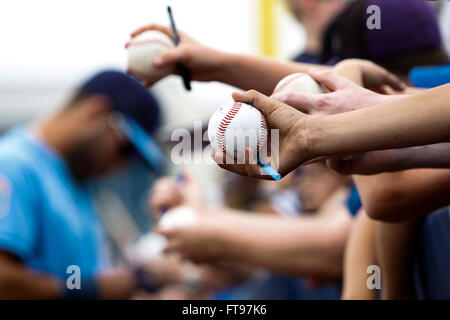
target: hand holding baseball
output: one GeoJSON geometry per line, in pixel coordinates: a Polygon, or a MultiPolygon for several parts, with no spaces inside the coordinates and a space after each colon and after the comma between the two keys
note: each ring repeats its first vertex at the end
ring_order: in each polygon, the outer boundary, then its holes
{"type": "Polygon", "coordinates": [[[390,102],[405,97],[398,95],[392,96],[379,94],[364,88],[330,70],[323,71],[317,70],[310,70],[309,74],[312,78],[326,88],[331,92],[321,94],[304,91],[289,91],[275,92],[272,96],[272,98],[287,104],[303,112],[313,115],[328,115],[342,113],[369,107],[384,103],[390,102]]]}
{"type": "MultiPolygon", "coordinates": [[[[360,60],[356,61],[351,60],[339,64],[332,70],[321,71],[312,69],[307,76],[300,79],[283,79],[277,86],[272,97],[310,115],[332,115],[375,106],[405,98],[405,95],[383,95],[364,88],[338,74],[343,74],[351,77],[363,83],[364,72],[373,74],[372,80],[365,80],[374,85],[379,85],[387,81],[392,85],[400,83],[398,79],[382,68],[360,60]],[[329,93],[321,93],[312,86],[305,86],[302,80],[306,77],[328,89],[329,93]],[[297,90],[276,90],[280,88],[289,87],[297,90]],[[360,70],[361,66],[365,66],[366,70],[360,70]],[[299,82],[296,86],[295,81],[299,82]]],[[[349,157],[334,157],[327,160],[328,167],[342,174],[367,174],[374,173],[382,168],[386,169],[390,167],[395,171],[395,157],[399,150],[386,150],[366,153],[349,157]]]]}
{"type": "Polygon", "coordinates": [[[171,50],[174,46],[173,40],[164,33],[154,30],[149,30],[139,34],[130,41],[127,46],[128,58],[128,64],[127,71],[143,81],[148,82],[156,81],[174,72],[174,66],[168,66],[160,68],[156,68],[153,63],[152,60],[156,57],[167,51],[171,50]]]}
{"type": "Polygon", "coordinates": [[[218,254],[217,243],[216,245],[217,238],[215,234],[218,225],[220,225],[221,221],[220,215],[215,216],[205,215],[199,215],[197,223],[189,225],[180,226],[168,229],[158,228],[155,231],[167,238],[168,244],[165,250],[165,253],[174,253],[185,259],[195,262],[202,262],[214,260],[218,254]]]}
{"type": "Polygon", "coordinates": [[[158,220],[160,217],[162,212],[179,206],[187,206],[192,207],[200,211],[204,204],[204,200],[201,187],[200,185],[193,175],[188,172],[184,172],[181,174],[182,182],[178,182],[176,178],[170,177],[164,177],[155,182],[148,199],[148,204],[151,212],[154,219],[158,220]]]}
{"type": "MultiPolygon", "coordinates": [[[[179,45],[164,52],[152,60],[154,67],[158,69],[173,68],[173,72],[176,72],[175,65],[180,63],[187,67],[192,73],[192,79],[199,81],[208,81],[217,80],[224,60],[222,57],[224,53],[218,51],[203,45],[179,30],[180,41],[179,45]]],[[[139,28],[131,34],[132,39],[126,45],[127,48],[133,39],[140,34],[149,30],[160,31],[172,39],[172,30],[168,27],[156,24],[145,26],[139,28]]],[[[162,78],[157,78],[143,81],[144,86],[151,86],[162,78]]]]}
{"type": "MultiPolygon", "coordinates": [[[[309,148],[309,143],[305,131],[307,123],[307,116],[299,111],[274,99],[272,99],[254,90],[251,90],[245,93],[237,93],[233,94],[233,98],[237,101],[246,103],[252,105],[264,115],[267,122],[269,133],[269,140],[271,139],[270,134],[270,129],[279,129],[279,141],[278,150],[271,150],[269,151],[271,165],[276,166],[276,159],[279,158],[279,166],[278,171],[283,177],[296,168],[304,162],[313,158],[309,148]]],[[[220,151],[213,152],[212,157],[222,168],[243,175],[253,176],[264,179],[271,179],[271,177],[263,172],[262,168],[258,165],[253,157],[254,151],[247,147],[245,153],[245,163],[241,164],[231,163],[225,154],[220,151]]],[[[270,147],[270,140],[268,144],[270,147]]]]}
{"type": "Polygon", "coordinates": [[[182,204],[184,200],[182,193],[176,182],[174,178],[168,177],[163,177],[155,182],[151,190],[150,194],[148,198],[148,205],[153,219],[157,220],[161,217],[161,213],[166,210],[173,208],[182,204]]]}

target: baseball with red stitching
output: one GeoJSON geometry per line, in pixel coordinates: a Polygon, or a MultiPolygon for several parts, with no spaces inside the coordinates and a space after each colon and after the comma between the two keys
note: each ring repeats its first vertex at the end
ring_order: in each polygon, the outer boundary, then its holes
{"type": "Polygon", "coordinates": [[[173,71],[173,66],[159,68],[155,68],[152,61],[157,56],[168,50],[172,49],[174,46],[173,41],[165,34],[159,31],[153,30],[149,30],[138,35],[131,40],[127,49],[128,53],[128,67],[132,73],[140,79],[145,80],[149,78],[152,80],[157,77],[163,77],[169,74],[173,71]]]}
{"type": "Polygon", "coordinates": [[[282,79],[276,86],[273,93],[290,92],[290,91],[299,92],[311,93],[316,94],[325,93],[326,91],[322,86],[315,81],[312,77],[305,73],[296,73],[288,76],[282,79]]]}
{"type": "Polygon", "coordinates": [[[237,102],[232,102],[221,107],[214,113],[210,119],[208,127],[208,136],[211,144],[214,150],[225,152],[229,158],[243,160],[245,155],[245,147],[249,147],[255,153],[266,147],[267,133],[267,127],[265,118],[259,110],[248,104],[237,102]]]}

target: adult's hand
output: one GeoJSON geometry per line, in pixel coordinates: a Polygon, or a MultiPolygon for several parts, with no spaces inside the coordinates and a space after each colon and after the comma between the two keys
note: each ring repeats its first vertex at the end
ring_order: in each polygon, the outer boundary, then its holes
{"type": "Polygon", "coordinates": [[[159,219],[162,212],[181,205],[186,205],[201,210],[204,204],[203,191],[199,183],[191,173],[185,171],[177,177],[164,177],[155,182],[150,193],[148,200],[148,204],[151,212],[154,219],[159,219]]]}
{"type": "MultiPolygon", "coordinates": [[[[310,154],[308,137],[305,130],[307,125],[308,116],[297,110],[285,104],[270,98],[254,90],[250,90],[245,93],[234,93],[233,97],[235,101],[243,102],[253,106],[262,112],[266,119],[269,129],[278,129],[278,134],[279,140],[276,150],[270,150],[269,154],[270,160],[267,162],[276,168],[283,177],[296,168],[304,162],[312,159],[314,155],[310,154]]],[[[263,179],[272,179],[258,165],[254,157],[254,153],[248,148],[245,149],[245,160],[243,164],[237,163],[220,151],[213,152],[212,157],[218,164],[222,168],[243,175],[251,176],[263,179]]],[[[268,146],[272,145],[271,140],[275,138],[269,133],[269,137],[268,146]]]]}
{"type": "MultiPolygon", "coordinates": [[[[204,45],[195,40],[183,32],[179,31],[180,41],[179,45],[169,50],[154,58],[153,63],[155,67],[176,66],[177,63],[181,63],[191,71],[192,79],[200,81],[209,81],[220,80],[220,75],[223,64],[225,53],[215,50],[204,45]]],[[[131,35],[132,38],[145,31],[154,30],[162,32],[171,38],[173,37],[171,28],[157,24],[152,24],[138,28],[131,35]]],[[[156,78],[147,80],[142,84],[147,87],[152,85],[162,78],[156,78]]],[[[127,70],[132,74],[134,70],[127,70]]],[[[125,46],[128,47],[130,43],[129,41],[125,46]]]]}
{"type": "Polygon", "coordinates": [[[217,246],[216,242],[218,238],[214,233],[220,217],[207,215],[199,215],[198,220],[195,224],[168,229],[156,229],[156,232],[164,236],[168,239],[168,244],[165,251],[167,253],[174,253],[183,258],[195,262],[204,262],[214,260],[218,254],[217,246]]]}
{"type": "MultiPolygon", "coordinates": [[[[393,102],[405,98],[405,95],[383,95],[364,88],[330,70],[324,71],[314,70],[310,70],[309,74],[317,81],[328,89],[331,92],[323,94],[315,94],[295,92],[286,92],[273,95],[272,97],[280,101],[290,105],[306,113],[314,115],[329,115],[347,112],[370,107],[385,103],[393,102]]],[[[396,171],[401,170],[401,160],[399,160],[406,151],[402,149],[397,150],[387,150],[365,153],[348,157],[336,157],[327,160],[328,166],[332,169],[341,174],[374,174],[385,171],[396,171]]]]}
{"type": "Polygon", "coordinates": [[[305,113],[316,115],[328,115],[342,113],[356,110],[395,101],[406,97],[403,95],[383,95],[364,88],[345,78],[340,76],[335,72],[331,70],[322,71],[313,69],[308,72],[314,79],[330,91],[324,94],[314,94],[302,92],[283,92],[272,95],[272,98],[289,105],[305,113]]]}
{"type": "Polygon", "coordinates": [[[370,61],[361,59],[349,59],[341,61],[332,69],[340,75],[342,69],[345,73],[349,72],[358,77],[357,83],[366,88],[379,93],[387,93],[392,91],[391,88],[395,91],[404,91],[406,87],[405,83],[401,81],[398,77],[390,72],[386,69],[370,61]]]}

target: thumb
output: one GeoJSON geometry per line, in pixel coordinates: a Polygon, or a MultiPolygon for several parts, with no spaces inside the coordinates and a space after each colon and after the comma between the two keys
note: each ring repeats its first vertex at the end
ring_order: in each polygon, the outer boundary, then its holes
{"type": "Polygon", "coordinates": [[[275,99],[271,99],[265,95],[255,90],[250,90],[244,93],[233,93],[233,99],[238,102],[246,103],[251,105],[262,112],[266,118],[275,110],[284,106],[285,105],[275,99]]]}
{"type": "Polygon", "coordinates": [[[319,94],[315,94],[300,92],[295,92],[283,92],[277,93],[272,95],[271,98],[275,99],[292,107],[304,113],[312,114],[315,110],[314,106],[317,105],[317,101],[320,96],[319,94]]]}
{"type": "Polygon", "coordinates": [[[349,80],[340,76],[336,73],[331,70],[325,70],[325,71],[314,69],[307,71],[311,77],[318,82],[326,87],[332,91],[336,91],[337,90],[346,88],[354,83],[349,80]]]}
{"type": "Polygon", "coordinates": [[[158,56],[153,59],[153,63],[155,67],[162,67],[179,63],[185,58],[186,54],[186,52],[184,48],[179,47],[175,47],[175,48],[165,52],[158,56]]]}

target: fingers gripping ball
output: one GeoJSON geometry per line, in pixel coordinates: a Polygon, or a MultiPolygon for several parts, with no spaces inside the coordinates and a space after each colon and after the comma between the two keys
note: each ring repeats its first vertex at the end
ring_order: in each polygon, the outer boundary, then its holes
{"type": "Polygon", "coordinates": [[[210,119],[208,127],[208,134],[210,142],[214,150],[226,153],[228,157],[242,161],[245,157],[245,147],[249,147],[254,153],[262,150],[265,146],[267,138],[267,128],[266,121],[262,113],[251,105],[239,102],[234,102],[221,107],[214,113],[210,119]]]}
{"type": "Polygon", "coordinates": [[[323,87],[316,82],[312,77],[307,74],[303,73],[296,73],[288,76],[282,79],[276,86],[273,93],[290,92],[294,91],[295,92],[303,92],[307,93],[318,94],[325,93],[326,91],[323,87]]]}
{"type": "Polygon", "coordinates": [[[145,80],[149,78],[162,77],[169,74],[173,71],[173,66],[155,68],[152,61],[156,57],[166,51],[173,49],[174,45],[171,39],[165,34],[159,31],[152,30],[146,31],[138,35],[131,40],[127,50],[128,50],[128,67],[134,75],[143,80],[145,80]]]}

